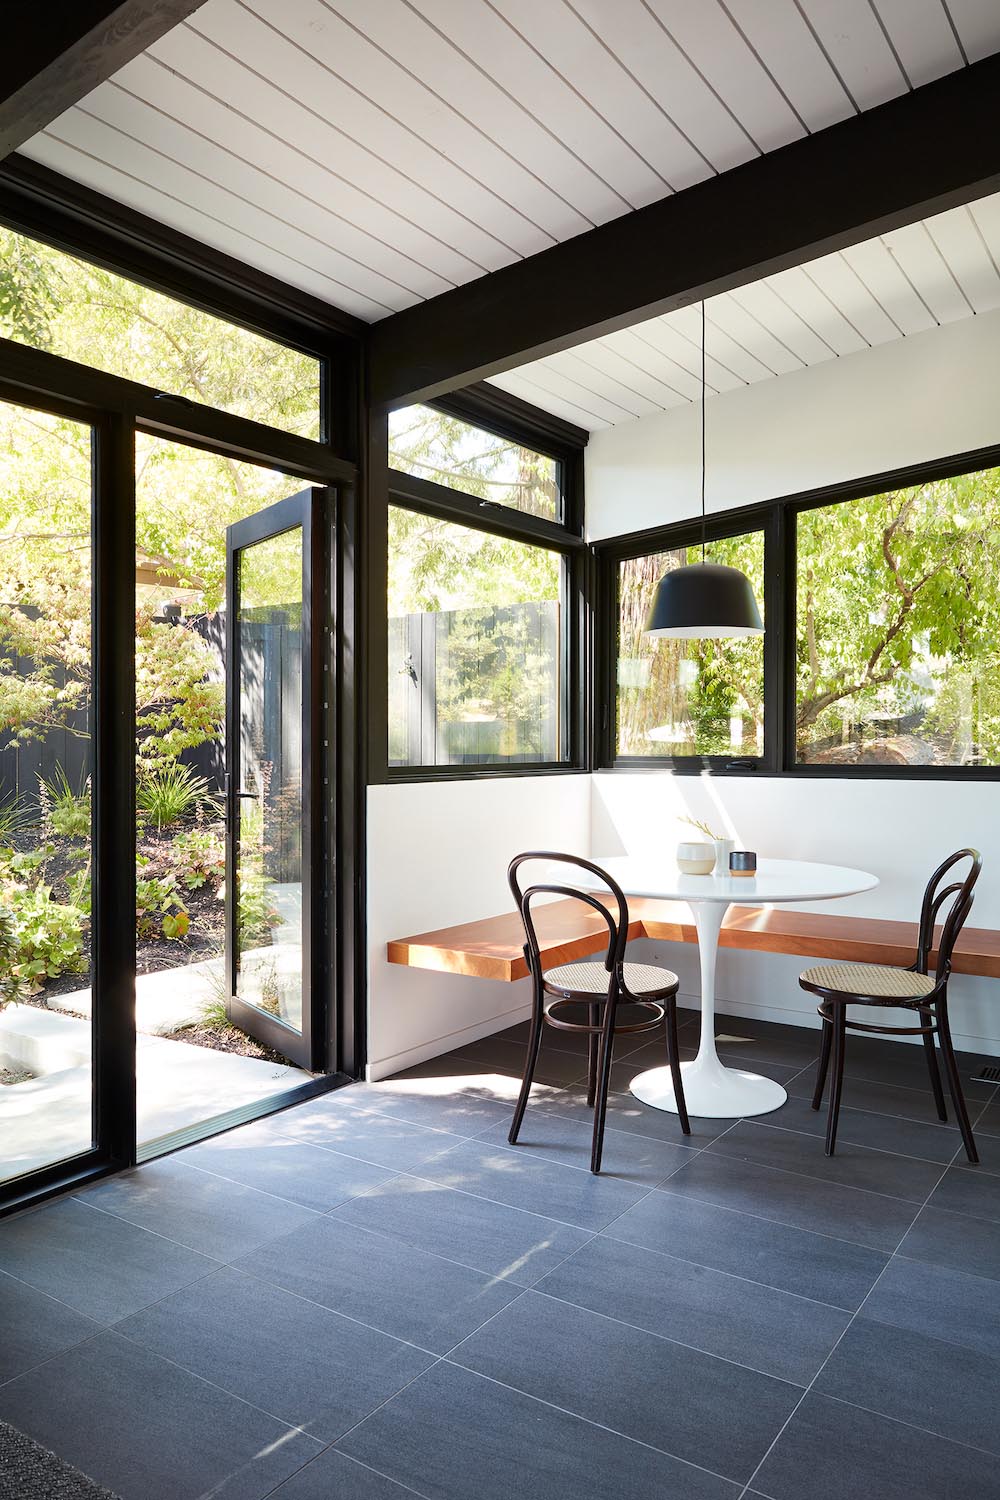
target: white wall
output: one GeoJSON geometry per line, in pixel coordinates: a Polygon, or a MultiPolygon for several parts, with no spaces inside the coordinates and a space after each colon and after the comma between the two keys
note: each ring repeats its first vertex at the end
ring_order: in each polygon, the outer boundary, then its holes
{"type": "MultiPolygon", "coordinates": [[[[716,510],[768,499],[1000,442],[1000,313],[996,311],[708,400],[708,507],[716,510]]],[[[664,772],[609,773],[594,777],[594,856],[659,847],[668,858],[683,829],[677,820],[686,812],[725,825],[741,844],[769,856],[809,858],[861,867],[880,876],[880,887],[867,895],[825,906],[830,911],[915,920],[924,881],[943,856],[967,842],[982,848],[985,862],[972,922],[984,927],[1000,927],[1000,786],[957,782],[674,777],[664,772]]],[[[694,405],[595,434],[586,453],[587,528],[594,538],[656,526],[694,514],[698,496],[699,412],[694,405]]],[[[723,952],[718,975],[719,1008],[812,1024],[816,1008],[797,986],[800,959],[723,952]]],[[[958,977],[951,987],[956,1031],[968,1046],[1000,1054],[1000,982],[958,977]]],[[[683,992],[697,992],[696,955],[684,945],[651,945],[681,975],[683,992]]]]}
{"type": "MultiPolygon", "coordinates": [[[[709,398],[707,405],[707,508],[719,510],[770,499],[1000,442],[1000,310],[709,398]]],[[[586,451],[586,498],[588,533],[594,539],[657,526],[698,513],[701,409],[694,403],[594,434],[586,451]]]]}
{"type": "Polygon", "coordinates": [[[529,1006],[528,982],[508,984],[389,965],[386,959],[387,941],[513,909],[505,872],[512,855],[534,846],[586,852],[590,845],[590,776],[556,775],[377,786],[368,788],[368,936],[369,958],[368,1077],[374,1080],[525,1019],[529,1006]]]}

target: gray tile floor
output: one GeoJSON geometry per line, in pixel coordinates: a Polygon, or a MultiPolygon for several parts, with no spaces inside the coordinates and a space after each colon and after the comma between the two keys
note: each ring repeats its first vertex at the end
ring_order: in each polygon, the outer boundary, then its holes
{"type": "MultiPolygon", "coordinates": [[[[852,1038],[838,1156],[824,1158],[821,1119],[808,1108],[816,1033],[724,1017],[724,1053],[785,1083],[790,1100],[776,1113],[750,1121],[697,1121],[685,1140],[674,1116],[646,1109],[627,1093],[630,1077],[660,1058],[661,1042],[620,1048],[601,1179],[589,1175],[589,1115],[580,1088],[585,1059],[576,1039],[549,1033],[519,1148],[505,1143],[525,1028],[477,1043],[384,1084],[352,1086],[0,1224],[0,1414],[129,1500],[402,1500],[413,1493],[428,1500],[603,1500],[619,1494],[680,1500],[956,1500],[1000,1500],[1000,1096],[993,1086],[967,1086],[984,1161],[968,1168],[956,1129],[936,1123],[921,1054],[898,1044],[852,1038]]],[[[681,1040],[696,1042],[698,1020],[688,1017],[681,1040]]]]}

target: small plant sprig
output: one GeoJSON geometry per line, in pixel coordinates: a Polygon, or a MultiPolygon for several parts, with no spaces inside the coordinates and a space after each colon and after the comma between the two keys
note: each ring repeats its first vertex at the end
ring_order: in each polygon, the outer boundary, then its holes
{"type": "Polygon", "coordinates": [[[712,829],[706,822],[695,819],[691,817],[684,817],[680,821],[689,825],[706,835],[713,842],[722,839],[723,835],[716,833],[712,829]]]}

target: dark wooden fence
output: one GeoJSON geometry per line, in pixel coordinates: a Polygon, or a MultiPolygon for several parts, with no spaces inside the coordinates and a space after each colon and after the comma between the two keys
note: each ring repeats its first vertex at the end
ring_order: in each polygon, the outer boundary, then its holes
{"type": "Polygon", "coordinates": [[[561,680],[559,603],[545,602],[407,615],[389,619],[389,709],[390,765],[411,766],[541,762],[559,759],[561,680]]]}

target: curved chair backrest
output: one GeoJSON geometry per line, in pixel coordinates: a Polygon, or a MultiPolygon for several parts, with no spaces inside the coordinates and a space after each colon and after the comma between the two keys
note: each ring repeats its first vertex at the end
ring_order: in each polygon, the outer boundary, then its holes
{"type": "Polygon", "coordinates": [[[582,902],[602,915],[610,931],[605,966],[609,973],[621,972],[628,937],[629,915],[625,896],[618,884],[601,867],[582,857],[552,851],[528,851],[515,857],[508,867],[508,881],[523,922],[527,941],[524,950],[529,969],[534,975],[542,972],[541,955],[531,907],[533,900],[543,895],[557,895],[582,902]],[[530,861],[564,864],[591,873],[603,883],[614,898],[618,910],[615,914],[592,890],[551,882],[537,883],[523,888],[519,876],[520,867],[530,861]]]}
{"type": "Polygon", "coordinates": [[[976,849],[966,848],[954,853],[938,867],[928,882],[921,907],[916,968],[918,972],[927,974],[934,941],[935,928],[944,910],[943,923],[935,977],[941,982],[950,972],[953,949],[973,904],[973,890],[982,868],[982,856],[976,849]],[[947,873],[964,860],[970,860],[970,868],[963,879],[944,884],[947,873]]]}

